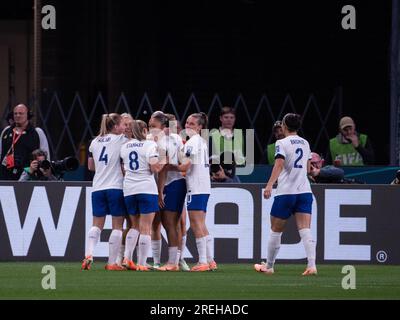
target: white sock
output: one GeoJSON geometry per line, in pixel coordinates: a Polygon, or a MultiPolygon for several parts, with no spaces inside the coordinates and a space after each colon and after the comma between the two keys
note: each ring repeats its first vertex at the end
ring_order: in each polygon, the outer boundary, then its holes
{"type": "Polygon", "coordinates": [[[206,251],[207,251],[206,247],[207,247],[206,241],[206,237],[201,237],[203,238],[196,238],[196,244],[199,256],[199,263],[204,264],[208,263],[207,262],[207,256],[206,251]]]}
{"type": "MultiPolygon", "coordinates": [[[[178,247],[169,247],[168,250],[169,253],[168,258],[168,264],[176,264],[175,261],[176,263],[178,252],[178,247]]],[[[179,262],[179,257],[178,260],[179,262]]]]}
{"type": "Polygon", "coordinates": [[[153,258],[153,263],[156,264],[160,264],[161,256],[161,254],[162,240],[151,240],[151,246],[153,258]]]}
{"type": "Polygon", "coordinates": [[[183,254],[184,256],[184,251],[186,248],[186,241],[187,237],[185,234],[182,238],[182,241],[180,249],[180,260],[183,260],[184,259],[183,254]]]}
{"type": "Polygon", "coordinates": [[[95,247],[99,241],[100,237],[101,231],[98,227],[94,226],[89,230],[88,234],[88,238],[87,247],[86,251],[85,256],[93,256],[93,252],[95,247]]]}
{"type": "Polygon", "coordinates": [[[174,263],[174,265],[178,265],[180,260],[181,254],[181,252],[178,248],[177,251],[176,257],[174,263]]]}
{"type": "Polygon", "coordinates": [[[280,248],[282,232],[274,232],[271,230],[268,241],[267,252],[267,268],[273,268],[277,254],[278,254],[280,248]]]}
{"type": "Polygon", "coordinates": [[[128,232],[126,238],[126,242],[125,248],[124,257],[130,259],[128,260],[132,260],[132,256],[136,246],[139,235],[139,231],[135,229],[131,228],[128,232]]]}
{"type": "Polygon", "coordinates": [[[308,261],[308,267],[312,267],[315,268],[316,252],[316,243],[313,239],[312,236],[311,231],[309,228],[305,228],[300,230],[299,229],[299,233],[303,243],[306,253],[308,261]]]}
{"type": "Polygon", "coordinates": [[[214,259],[214,242],[212,236],[208,235],[206,237],[206,248],[207,262],[209,263],[213,261],[214,259]]]}
{"type": "Polygon", "coordinates": [[[151,237],[150,235],[146,235],[140,234],[139,238],[138,253],[138,264],[142,266],[146,266],[147,258],[149,254],[151,246],[151,241],[152,243],[151,237]]]}
{"type": "Polygon", "coordinates": [[[110,236],[109,241],[109,255],[108,264],[115,264],[122,241],[122,230],[113,230],[110,236]]]}
{"type": "Polygon", "coordinates": [[[117,260],[116,258],[116,263],[117,265],[121,265],[124,257],[125,247],[125,245],[121,244],[120,249],[118,253],[117,260]]]}

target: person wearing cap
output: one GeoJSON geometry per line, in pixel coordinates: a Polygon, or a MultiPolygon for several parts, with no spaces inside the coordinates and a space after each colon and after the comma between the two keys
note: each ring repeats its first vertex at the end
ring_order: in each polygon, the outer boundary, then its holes
{"type": "Polygon", "coordinates": [[[267,146],[267,156],[268,164],[270,165],[274,165],[275,159],[275,147],[276,141],[284,138],[285,137],[283,132],[282,123],[281,121],[276,121],[273,126],[272,128],[272,132],[275,139],[275,142],[267,146]]]}
{"type": "Polygon", "coordinates": [[[344,170],[340,168],[330,165],[324,166],[325,160],[318,154],[312,151],[311,156],[310,167],[310,171],[308,176],[311,183],[344,183],[344,170]]]}
{"type": "Polygon", "coordinates": [[[351,117],[345,116],[339,121],[339,131],[338,135],[330,140],[329,149],[327,156],[328,163],[335,163],[336,165],[349,166],[355,166],[370,165],[374,163],[374,153],[370,142],[367,136],[368,135],[357,133],[355,123],[351,117]]]}

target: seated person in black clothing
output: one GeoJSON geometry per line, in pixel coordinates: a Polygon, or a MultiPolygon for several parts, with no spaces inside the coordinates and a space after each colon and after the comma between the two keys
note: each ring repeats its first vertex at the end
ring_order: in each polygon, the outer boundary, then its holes
{"type": "Polygon", "coordinates": [[[324,167],[324,160],[317,153],[311,152],[311,166],[310,170],[309,179],[311,183],[344,183],[344,170],[340,168],[330,165],[324,167]]]}
{"type": "Polygon", "coordinates": [[[220,156],[218,160],[214,158],[210,167],[211,181],[213,182],[236,183],[240,183],[240,179],[236,175],[236,164],[233,152],[224,151],[220,156]]]}
{"type": "Polygon", "coordinates": [[[54,175],[52,171],[51,164],[47,159],[47,153],[41,149],[37,149],[32,152],[30,166],[25,168],[20,177],[19,181],[57,181],[57,179],[54,175]]]}

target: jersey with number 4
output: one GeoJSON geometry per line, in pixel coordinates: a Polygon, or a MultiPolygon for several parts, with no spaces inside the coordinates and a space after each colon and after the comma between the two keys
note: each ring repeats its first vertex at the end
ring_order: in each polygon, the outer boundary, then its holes
{"type": "Polygon", "coordinates": [[[309,144],[306,140],[296,135],[291,135],[276,142],[275,158],[277,157],[282,157],[285,159],[284,163],[284,167],[278,178],[278,183],[276,195],[293,194],[310,193],[311,189],[307,174],[307,163],[310,158],[311,160],[311,152],[309,144]]]}
{"type": "Polygon", "coordinates": [[[90,143],[89,151],[95,162],[95,174],[93,180],[93,191],[96,191],[110,189],[122,189],[123,185],[123,176],[120,163],[120,151],[121,147],[127,140],[124,135],[107,134],[107,135],[97,137],[90,143]]]}
{"type": "Polygon", "coordinates": [[[120,155],[124,165],[125,174],[123,186],[124,196],[128,196],[138,194],[153,194],[158,195],[158,191],[154,176],[150,169],[150,161],[158,159],[159,155],[156,142],[149,140],[145,140],[141,141],[133,139],[125,143],[121,148],[120,155]]]}

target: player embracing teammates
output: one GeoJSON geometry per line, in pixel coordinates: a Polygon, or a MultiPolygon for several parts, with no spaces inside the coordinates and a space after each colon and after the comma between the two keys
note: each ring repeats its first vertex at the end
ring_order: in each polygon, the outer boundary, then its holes
{"type": "Polygon", "coordinates": [[[187,196],[187,210],[189,214],[190,224],[196,239],[196,244],[199,256],[199,260],[197,264],[192,267],[191,271],[203,271],[216,270],[217,266],[214,260],[212,246],[213,242],[205,223],[206,215],[207,205],[211,190],[210,176],[209,171],[209,161],[208,148],[206,142],[200,135],[202,129],[206,129],[208,120],[207,115],[201,112],[192,114],[188,117],[185,125],[186,133],[190,138],[184,145],[184,156],[181,167],[186,170],[187,196]]]}
{"type": "Polygon", "coordinates": [[[288,113],[283,119],[283,130],[286,137],[276,142],[275,159],[275,163],[271,175],[264,192],[264,197],[267,199],[271,197],[272,187],[278,179],[278,184],[271,212],[271,230],[268,241],[267,252],[267,262],[254,265],[255,270],[267,274],[273,274],[275,260],[281,244],[281,237],[288,219],[293,215],[295,216],[297,227],[307,255],[308,265],[303,274],[305,276],[318,274],[315,263],[316,255],[316,244],[312,237],[310,228],[313,196],[307,174],[310,170],[310,166],[311,152],[309,144],[306,140],[297,135],[297,133],[301,126],[301,118],[298,114],[288,113]]]}
{"type": "Polygon", "coordinates": [[[152,136],[157,139],[157,143],[159,147],[160,152],[164,152],[168,157],[168,163],[158,175],[157,182],[158,186],[160,211],[162,224],[166,230],[168,239],[168,263],[156,270],[163,271],[179,271],[179,264],[181,255],[180,251],[181,245],[180,222],[180,216],[182,212],[185,200],[186,192],[186,182],[181,172],[177,171],[177,167],[179,164],[178,157],[179,153],[183,146],[182,138],[175,133],[169,131],[169,118],[162,111],[157,111],[152,116],[149,122],[150,131],[152,136]]]}
{"type": "Polygon", "coordinates": [[[93,259],[93,251],[99,240],[105,221],[107,215],[112,215],[112,232],[109,239],[109,256],[108,263],[105,268],[108,270],[120,271],[125,269],[116,264],[116,259],[121,246],[123,222],[126,211],[124,201],[122,188],[123,178],[122,169],[120,163],[120,151],[121,147],[126,140],[123,134],[124,130],[124,126],[121,116],[115,113],[103,115],[101,123],[100,134],[90,143],[88,164],[89,170],[95,171],[93,182],[92,197],[93,225],[88,234],[88,239],[86,253],[82,265],[82,270],[90,270],[93,259]]]}
{"type": "Polygon", "coordinates": [[[132,254],[136,244],[137,232],[134,228],[138,224],[135,217],[139,216],[139,230],[138,259],[137,266],[134,268],[139,271],[150,271],[146,264],[151,246],[151,228],[155,213],[159,210],[158,203],[158,192],[157,185],[154,178],[154,174],[160,171],[163,166],[160,161],[156,143],[150,140],[146,140],[147,130],[147,124],[141,120],[137,120],[132,123],[133,138],[123,145],[120,151],[120,156],[123,161],[125,173],[123,188],[126,207],[131,219],[132,227],[127,235],[125,247],[125,255],[123,265],[128,266],[133,265],[132,261],[132,254]]]}

